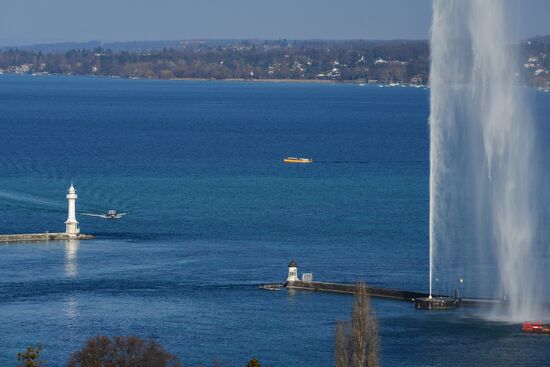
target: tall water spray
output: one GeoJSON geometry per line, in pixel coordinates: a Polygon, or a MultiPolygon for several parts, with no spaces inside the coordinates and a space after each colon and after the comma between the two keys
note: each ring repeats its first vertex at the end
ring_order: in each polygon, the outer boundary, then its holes
{"type": "Polygon", "coordinates": [[[508,21],[507,0],[433,0],[432,53],[430,81],[431,91],[430,143],[430,293],[451,290],[459,278],[467,283],[470,289],[479,291],[478,295],[504,297],[510,302],[506,318],[516,321],[534,318],[538,316],[537,268],[533,250],[537,228],[536,188],[537,179],[533,159],[535,150],[534,123],[524,97],[525,92],[517,83],[516,57],[510,32],[513,28],[508,21]]]}

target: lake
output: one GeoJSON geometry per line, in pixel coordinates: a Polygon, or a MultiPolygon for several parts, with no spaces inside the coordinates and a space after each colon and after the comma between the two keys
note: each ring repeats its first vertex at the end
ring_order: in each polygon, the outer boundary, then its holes
{"type": "MultiPolygon", "coordinates": [[[[65,193],[72,181],[78,192],[77,210],[82,232],[97,234],[96,240],[0,245],[0,365],[15,365],[16,354],[30,344],[43,343],[43,355],[51,366],[63,365],[87,338],[97,335],[136,335],[157,340],[189,366],[221,361],[228,366],[243,366],[254,356],[266,366],[332,366],[334,323],[349,317],[353,297],[344,295],[260,290],[258,284],[285,281],[289,260],[296,259],[300,272],[313,272],[315,280],[342,282],[364,281],[371,285],[427,292],[428,283],[429,91],[422,88],[395,88],[336,84],[158,81],[48,76],[44,77],[5,75],[0,77],[0,206],[4,213],[0,222],[1,233],[62,231],[67,217],[65,193]],[[82,214],[106,212],[109,208],[129,213],[119,220],[107,220],[82,214]],[[311,157],[315,163],[304,165],[282,164],[286,156],[311,157]]],[[[548,338],[523,335],[520,325],[489,321],[475,311],[416,312],[411,304],[373,299],[380,325],[382,359],[385,366],[541,366],[550,360],[548,338]]],[[[550,94],[536,92],[537,113],[543,124],[550,122],[550,94]]],[[[550,265],[548,250],[543,257],[550,265]]]]}

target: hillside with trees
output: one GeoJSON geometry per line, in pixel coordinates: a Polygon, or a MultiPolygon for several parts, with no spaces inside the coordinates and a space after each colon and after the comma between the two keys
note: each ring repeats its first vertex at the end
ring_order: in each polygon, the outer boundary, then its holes
{"type": "MultiPolygon", "coordinates": [[[[201,79],[301,80],[324,80],[381,83],[399,83],[426,84],[429,76],[429,45],[427,41],[291,41],[285,40],[271,41],[196,41],[132,43],[104,45],[93,41],[72,49],[64,49],[68,45],[48,45],[0,50],[0,72],[7,73],[52,74],[113,76],[125,78],[180,79],[194,78],[201,79]],[[170,45],[171,47],[154,47],[170,45]]],[[[550,84],[549,69],[550,37],[541,37],[524,42],[520,45],[525,64],[519,76],[523,83],[547,88],[550,84]]]]}

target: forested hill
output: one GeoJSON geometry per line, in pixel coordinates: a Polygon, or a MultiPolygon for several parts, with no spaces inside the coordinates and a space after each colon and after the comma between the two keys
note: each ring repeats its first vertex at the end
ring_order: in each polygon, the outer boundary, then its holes
{"type": "MultiPolygon", "coordinates": [[[[163,79],[186,78],[223,79],[274,79],[356,81],[361,82],[426,84],[429,73],[429,46],[427,41],[398,40],[394,41],[325,41],[321,40],[299,41],[212,40],[208,41],[177,41],[135,42],[104,44],[93,42],[81,44],[60,44],[29,46],[18,48],[6,48],[0,51],[0,68],[1,72],[115,76],[127,78],[148,78],[163,79]]],[[[525,65],[520,76],[526,83],[546,87],[550,80],[549,73],[550,37],[540,37],[521,44],[525,65]]]]}

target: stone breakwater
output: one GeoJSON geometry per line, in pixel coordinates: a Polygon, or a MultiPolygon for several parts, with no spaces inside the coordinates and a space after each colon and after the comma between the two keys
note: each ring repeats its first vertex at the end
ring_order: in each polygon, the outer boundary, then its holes
{"type": "Polygon", "coordinates": [[[65,233],[34,233],[32,234],[10,234],[0,235],[0,243],[19,242],[49,241],[72,240],[83,240],[92,239],[96,237],[88,234],[78,234],[76,237],[72,236],[72,237],[65,233]]]}
{"type": "MultiPolygon", "coordinates": [[[[296,281],[292,282],[286,282],[285,287],[289,289],[297,289],[304,290],[328,292],[350,294],[354,294],[356,289],[355,284],[342,284],[326,282],[311,282],[296,281]]],[[[428,297],[426,293],[406,291],[392,289],[372,287],[367,286],[367,292],[370,297],[385,298],[414,302],[415,298],[428,297]]]]}
{"type": "MultiPolygon", "coordinates": [[[[355,294],[356,288],[355,284],[346,284],[326,282],[315,282],[294,281],[287,282],[282,286],[288,289],[337,293],[348,294],[355,294]]],[[[428,293],[376,287],[367,286],[366,289],[369,296],[376,298],[381,298],[397,300],[415,303],[416,301],[429,297],[428,293]]],[[[462,306],[503,306],[507,304],[506,300],[496,299],[472,298],[456,298],[444,295],[433,295],[434,298],[444,298],[456,300],[456,304],[462,306]]]]}

